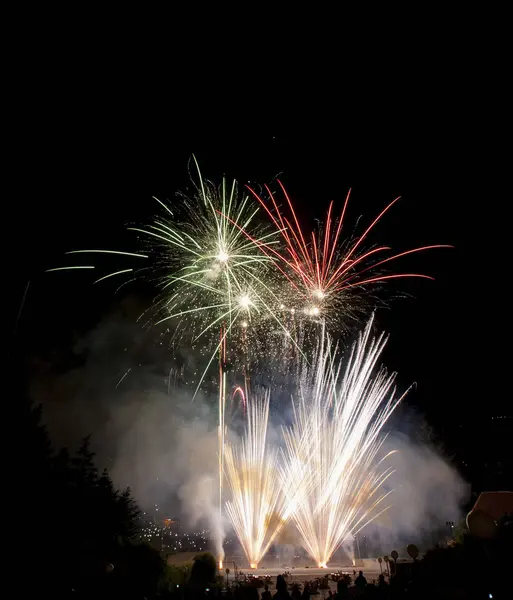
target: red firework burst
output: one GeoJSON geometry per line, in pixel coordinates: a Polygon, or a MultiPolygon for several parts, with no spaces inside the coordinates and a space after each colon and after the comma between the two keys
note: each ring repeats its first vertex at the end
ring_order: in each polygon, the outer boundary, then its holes
{"type": "Polygon", "coordinates": [[[342,238],[342,233],[346,211],[350,196],[348,192],[339,217],[333,219],[333,201],[329,206],[323,230],[318,233],[314,231],[308,237],[303,231],[291,200],[283,184],[278,180],[279,185],[286,201],[286,212],[281,210],[268,186],[264,186],[271,202],[271,208],[251,187],[247,188],[264,209],[281,234],[285,247],[281,253],[269,244],[259,243],[261,250],[269,256],[277,259],[279,269],[296,289],[300,290],[304,297],[318,300],[339,295],[347,289],[400,278],[417,278],[434,279],[431,276],[419,273],[395,273],[391,274],[379,273],[376,270],[388,263],[406,255],[430,249],[452,247],[449,245],[441,244],[418,247],[390,256],[384,254],[392,249],[388,246],[380,246],[367,250],[363,250],[363,245],[373,228],[399,199],[395,199],[386,206],[370,224],[361,235],[349,241],[342,238]]]}

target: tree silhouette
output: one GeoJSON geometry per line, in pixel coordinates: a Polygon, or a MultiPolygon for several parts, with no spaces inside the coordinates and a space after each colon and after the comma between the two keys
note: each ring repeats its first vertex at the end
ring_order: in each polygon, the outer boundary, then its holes
{"type": "Polygon", "coordinates": [[[33,408],[25,396],[22,408],[22,426],[21,440],[24,451],[20,461],[22,477],[18,492],[21,500],[17,508],[22,519],[21,536],[24,543],[21,550],[27,552],[28,546],[33,559],[30,564],[31,577],[21,579],[25,593],[32,589],[40,595],[48,592],[53,594],[68,593],[73,589],[82,591],[87,596],[97,597],[108,590],[108,594],[122,590],[128,598],[131,589],[136,589],[143,595],[153,593],[160,581],[165,566],[158,552],[145,545],[137,543],[139,532],[139,510],[129,488],[122,491],[116,489],[106,469],[100,475],[94,460],[90,436],[86,437],[73,455],[66,448],[54,453],[46,428],[41,423],[41,407],[33,408]]]}
{"type": "Polygon", "coordinates": [[[205,552],[206,553],[201,553],[195,556],[190,578],[190,584],[194,586],[200,586],[212,584],[215,581],[217,569],[216,561],[214,557],[211,553],[205,552]]]}

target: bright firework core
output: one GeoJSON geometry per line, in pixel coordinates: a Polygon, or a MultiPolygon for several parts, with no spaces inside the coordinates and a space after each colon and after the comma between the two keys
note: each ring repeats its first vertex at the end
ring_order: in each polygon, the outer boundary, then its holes
{"type": "Polygon", "coordinates": [[[313,292],[313,296],[319,299],[323,299],[325,297],[325,293],[321,290],[323,289],[317,289],[313,292]]]}
{"type": "Polygon", "coordinates": [[[216,258],[220,262],[227,262],[229,258],[229,256],[224,250],[220,250],[216,258]]]}
{"type": "Polygon", "coordinates": [[[248,309],[251,304],[251,300],[248,294],[243,294],[239,299],[239,304],[241,308],[242,308],[248,309]]]}

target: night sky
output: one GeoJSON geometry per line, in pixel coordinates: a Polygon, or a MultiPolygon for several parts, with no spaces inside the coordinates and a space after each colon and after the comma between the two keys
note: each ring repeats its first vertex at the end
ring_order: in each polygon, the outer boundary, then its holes
{"type": "Polygon", "coordinates": [[[296,203],[305,227],[324,214],[330,199],[340,207],[349,187],[353,190],[347,221],[354,223],[361,214],[368,223],[396,195],[402,198],[375,230],[371,240],[387,243],[398,251],[419,245],[441,243],[454,244],[454,249],[435,250],[404,259],[395,269],[413,269],[434,276],[436,281],[411,280],[392,285],[381,295],[389,302],[389,309],[378,312],[379,323],[392,335],[383,360],[389,369],[398,371],[401,387],[417,381],[417,389],[407,398],[407,404],[426,417],[443,439],[455,443],[461,423],[502,412],[507,403],[497,346],[506,315],[501,309],[505,283],[496,277],[497,262],[493,254],[502,252],[494,241],[502,198],[492,191],[493,173],[500,167],[483,147],[482,122],[468,129],[465,120],[452,113],[453,105],[435,114],[424,113],[396,128],[394,118],[374,115],[378,129],[345,113],[319,112],[280,124],[278,116],[261,127],[244,119],[226,126],[222,119],[203,125],[175,115],[154,132],[159,143],[134,143],[129,130],[109,131],[87,120],[69,132],[62,122],[48,147],[41,141],[52,127],[41,124],[28,164],[27,185],[22,185],[13,210],[23,232],[12,251],[16,267],[10,287],[16,316],[27,281],[31,282],[14,341],[24,357],[58,356],[65,371],[67,350],[115,305],[112,288],[92,287],[81,274],[64,274],[50,278],[43,270],[63,264],[63,252],[72,248],[100,247],[129,249],[135,240],[124,232],[125,223],[144,220],[156,212],[151,195],[172,199],[176,191],[190,186],[187,169],[191,152],[196,154],[205,177],[217,181],[223,175],[254,184],[271,182],[278,174],[296,203]]]}

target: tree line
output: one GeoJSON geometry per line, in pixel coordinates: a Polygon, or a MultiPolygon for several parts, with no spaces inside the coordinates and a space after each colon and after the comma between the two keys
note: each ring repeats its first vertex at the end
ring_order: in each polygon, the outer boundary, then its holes
{"type": "Polygon", "coordinates": [[[158,552],[140,541],[140,511],[129,489],[117,490],[106,469],[99,472],[91,448],[90,437],[86,437],[76,451],[53,448],[48,432],[42,421],[42,408],[32,406],[25,397],[18,407],[22,409],[19,445],[17,504],[11,507],[17,521],[15,536],[18,548],[17,559],[21,568],[19,584],[29,597],[30,591],[39,594],[47,592],[57,597],[71,595],[78,597],[121,596],[125,598],[149,596],[156,592],[165,576],[166,566],[158,552]]]}

